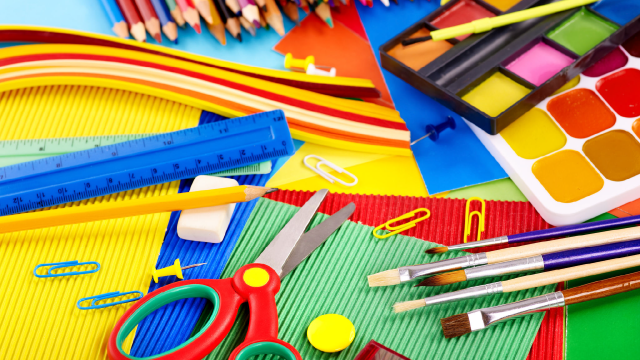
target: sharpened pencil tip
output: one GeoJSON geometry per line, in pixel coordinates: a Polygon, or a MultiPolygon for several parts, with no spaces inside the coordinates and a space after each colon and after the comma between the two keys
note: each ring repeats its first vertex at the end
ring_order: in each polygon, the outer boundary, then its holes
{"type": "Polygon", "coordinates": [[[201,34],[201,28],[200,24],[194,24],[193,27],[195,31],[199,34],[201,34]]]}
{"type": "Polygon", "coordinates": [[[261,9],[263,12],[267,12],[267,6],[265,5],[264,4],[261,8],[261,9]]]}
{"type": "Polygon", "coordinates": [[[254,20],[252,21],[253,25],[257,28],[260,28],[261,26],[260,22],[258,20],[254,20]]]}
{"type": "Polygon", "coordinates": [[[278,188],[272,188],[268,190],[265,193],[265,194],[269,194],[275,192],[279,190],[278,188]]]}
{"type": "Polygon", "coordinates": [[[159,33],[154,35],[153,34],[153,38],[159,43],[162,43],[162,37],[159,33]]]}
{"type": "Polygon", "coordinates": [[[448,251],[448,247],[433,247],[435,248],[431,248],[425,251],[425,253],[430,254],[434,254],[443,253],[448,251]]]}

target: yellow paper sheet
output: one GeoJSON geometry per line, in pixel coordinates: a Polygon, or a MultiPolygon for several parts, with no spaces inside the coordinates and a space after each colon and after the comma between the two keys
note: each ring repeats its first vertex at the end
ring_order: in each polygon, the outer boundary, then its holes
{"type": "MultiPolygon", "coordinates": [[[[416,163],[413,157],[383,155],[348,151],[331,148],[315,144],[305,143],[268,182],[267,186],[290,190],[303,190],[314,191],[325,188],[333,192],[355,194],[395,195],[402,196],[429,196],[416,163]],[[332,184],[308,168],[303,163],[304,157],[311,154],[319,156],[333,163],[355,175],[358,179],[358,184],[350,187],[337,183],[332,184]]],[[[351,180],[347,175],[337,173],[323,165],[322,169],[350,184],[351,180]]],[[[312,159],[308,162],[314,166],[317,160],[312,159]]]]}
{"type": "MultiPolygon", "coordinates": [[[[3,275],[0,281],[0,319],[0,359],[107,359],[106,350],[107,339],[115,323],[132,303],[96,310],[79,310],[75,303],[82,298],[114,291],[128,291],[139,290],[146,294],[150,281],[150,268],[156,264],[170,213],[149,215],[7,234],[0,237],[0,269],[3,275]],[[97,273],[79,276],[39,279],[32,274],[37,264],[67,261],[98,261],[103,266],[97,273]]],[[[150,133],[172,131],[198,125],[200,110],[169,101],[124,91],[75,86],[27,88],[0,94],[0,140],[139,133],[150,133]]],[[[90,200],[89,201],[121,201],[131,198],[177,193],[178,181],[90,200]]]]}

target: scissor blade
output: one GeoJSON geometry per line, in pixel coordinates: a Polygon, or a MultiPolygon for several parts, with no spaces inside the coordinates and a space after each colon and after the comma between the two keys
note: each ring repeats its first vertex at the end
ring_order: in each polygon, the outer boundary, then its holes
{"type": "Polygon", "coordinates": [[[282,229],[254,262],[257,263],[268,265],[279,274],[281,274],[283,266],[293,250],[296,246],[322,202],[328,193],[328,189],[323,189],[316,192],[282,229]]]}
{"type": "Polygon", "coordinates": [[[282,279],[291,271],[304,260],[330,236],[352,215],[355,210],[355,203],[350,203],[330,217],[303,235],[298,244],[293,250],[283,267],[280,277],[282,279]]]}

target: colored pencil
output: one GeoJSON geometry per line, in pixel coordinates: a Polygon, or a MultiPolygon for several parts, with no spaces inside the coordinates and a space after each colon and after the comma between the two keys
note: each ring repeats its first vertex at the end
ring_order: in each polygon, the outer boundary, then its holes
{"type": "Polygon", "coordinates": [[[253,36],[256,36],[256,30],[255,26],[251,23],[245,18],[241,16],[242,17],[238,17],[239,21],[243,28],[253,36]]]}
{"type": "Polygon", "coordinates": [[[240,23],[236,15],[229,9],[224,0],[214,0],[214,4],[216,7],[223,23],[224,23],[226,30],[236,39],[241,42],[242,42],[241,30],[240,23]]]}
{"type": "Polygon", "coordinates": [[[577,266],[558,270],[520,277],[514,279],[481,285],[447,293],[440,294],[423,299],[398,303],[394,304],[393,308],[396,313],[402,312],[427,306],[464,300],[496,294],[514,292],[576,279],[630,268],[640,266],[640,255],[634,255],[626,257],[577,266]]]}
{"type": "Polygon", "coordinates": [[[224,24],[218,11],[212,0],[206,0],[209,4],[210,15],[213,22],[206,24],[210,32],[222,45],[226,45],[225,24],[224,24]]]}
{"type": "Polygon", "coordinates": [[[259,15],[260,25],[261,27],[267,29],[265,30],[269,30],[269,26],[265,18],[265,13],[261,10],[259,10],[259,15]]]}
{"type": "Polygon", "coordinates": [[[178,26],[183,27],[185,27],[186,21],[185,21],[181,11],[175,0],[167,0],[165,1],[173,18],[178,26]]]}
{"type": "Polygon", "coordinates": [[[186,22],[199,34],[201,33],[200,16],[198,11],[191,0],[176,0],[179,7],[186,22]]]}
{"type": "Polygon", "coordinates": [[[177,31],[177,26],[173,19],[168,7],[164,0],[150,0],[151,3],[157,15],[159,20],[162,27],[163,32],[167,38],[176,43],[178,34],[177,31]]]}
{"type": "Polygon", "coordinates": [[[88,222],[163,212],[168,212],[250,201],[276,190],[271,188],[244,185],[218,189],[152,197],[121,201],[101,203],[96,205],[78,206],[12,215],[0,217],[0,233],[5,233],[88,222]]]}
{"type": "Polygon", "coordinates": [[[132,0],[116,0],[122,12],[124,17],[129,25],[130,32],[133,37],[138,41],[142,42],[146,41],[146,35],[145,26],[139,14],[137,9],[132,0]]]}
{"type": "Polygon", "coordinates": [[[467,243],[445,247],[435,247],[425,251],[430,254],[440,253],[452,250],[462,250],[506,243],[513,244],[523,242],[543,240],[565,236],[574,235],[587,232],[601,231],[624,226],[640,224],[640,215],[612,219],[564,226],[512,235],[477,241],[471,241],[467,243]]]}
{"type": "Polygon", "coordinates": [[[226,0],[225,3],[231,11],[233,11],[236,15],[237,16],[241,16],[242,12],[242,10],[239,4],[238,0],[226,0]]]}
{"type": "Polygon", "coordinates": [[[147,31],[158,43],[162,43],[161,27],[160,22],[156,13],[150,1],[151,0],[134,0],[137,7],[144,21],[147,31]]]}
{"type": "Polygon", "coordinates": [[[112,29],[114,33],[120,37],[125,39],[129,38],[128,26],[124,18],[120,9],[114,0],[101,0],[101,3],[106,14],[110,21],[113,26],[112,29]]]}
{"type": "Polygon", "coordinates": [[[476,310],[466,313],[452,316],[441,320],[444,336],[448,338],[458,337],[476,331],[482,330],[494,324],[548,309],[565,306],[602,298],[634,290],[640,288],[640,271],[629,274],[601,280],[576,287],[512,303],[476,310]]]}
{"type": "Polygon", "coordinates": [[[633,240],[640,238],[640,227],[633,227],[571,237],[545,242],[531,244],[518,247],[513,247],[487,252],[466,255],[461,257],[438,261],[427,264],[406,266],[370,275],[368,278],[370,287],[395,285],[404,282],[410,281],[416,278],[448,271],[457,270],[480,265],[492,264],[573,249],[607,244],[633,240]]]}
{"type": "Polygon", "coordinates": [[[210,2],[207,0],[193,0],[195,8],[197,9],[200,14],[205,20],[206,22],[210,24],[214,21],[212,17],[211,10],[210,2]]]}
{"type": "Polygon", "coordinates": [[[300,21],[299,16],[298,7],[295,3],[290,1],[286,1],[284,5],[281,7],[283,7],[283,11],[288,18],[292,21],[298,26],[300,26],[300,21]]]}
{"type": "Polygon", "coordinates": [[[256,5],[263,11],[266,12],[267,10],[266,4],[266,0],[255,0],[256,5]]]}
{"type": "Polygon", "coordinates": [[[285,31],[282,14],[275,1],[276,0],[266,0],[266,7],[267,11],[264,13],[265,19],[270,26],[281,36],[284,36],[285,31]]]}
{"type": "Polygon", "coordinates": [[[482,278],[500,276],[515,273],[519,273],[539,270],[548,271],[622,257],[632,255],[640,254],[640,240],[628,241],[597,246],[574,249],[515,260],[488,265],[474,267],[428,277],[416,286],[441,286],[459,282],[482,278]]]}
{"type": "Polygon", "coordinates": [[[333,22],[329,5],[323,1],[320,1],[315,7],[314,12],[331,28],[333,28],[333,22]]]}
{"type": "Polygon", "coordinates": [[[251,4],[249,0],[238,0],[241,8],[243,18],[244,17],[257,28],[261,27],[260,22],[260,17],[259,10],[257,6],[253,4],[251,4]]]}

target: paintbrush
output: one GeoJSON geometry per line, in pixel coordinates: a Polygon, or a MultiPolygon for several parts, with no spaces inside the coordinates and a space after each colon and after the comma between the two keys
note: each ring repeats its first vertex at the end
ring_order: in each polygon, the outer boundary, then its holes
{"type": "Polygon", "coordinates": [[[453,250],[462,250],[507,243],[512,244],[523,242],[534,241],[579,234],[589,232],[607,230],[628,225],[634,225],[640,223],[640,215],[622,218],[612,219],[586,223],[564,226],[512,235],[499,237],[478,241],[473,241],[452,246],[436,247],[426,250],[426,253],[431,254],[441,253],[453,250]]]}
{"type": "Polygon", "coordinates": [[[473,287],[448,293],[441,294],[423,299],[393,304],[394,312],[398,313],[427,306],[480,297],[495,294],[513,292],[552,284],[589,276],[640,266],[640,255],[633,255],[631,256],[588,264],[547,272],[535,274],[509,280],[492,283],[473,287]]]}
{"type": "Polygon", "coordinates": [[[525,258],[494,264],[481,266],[437,275],[427,278],[415,286],[439,286],[476,279],[537,270],[550,271],[568,267],[597,262],[631,255],[640,254],[640,240],[629,241],[584,248],[575,249],[525,258]]]}
{"type": "Polygon", "coordinates": [[[509,320],[536,312],[558,307],[584,302],[634,290],[640,288],[640,271],[629,274],[615,277],[556,292],[511,303],[472,311],[467,313],[455,315],[441,320],[444,336],[448,338],[458,337],[476,331],[482,330],[499,322],[509,320]]]}
{"type": "Polygon", "coordinates": [[[474,254],[469,254],[464,256],[426,264],[406,266],[382,272],[368,276],[369,287],[396,285],[419,277],[481,265],[493,264],[508,261],[577,248],[588,247],[631,240],[640,239],[640,227],[633,227],[571,237],[545,242],[474,254]]]}

